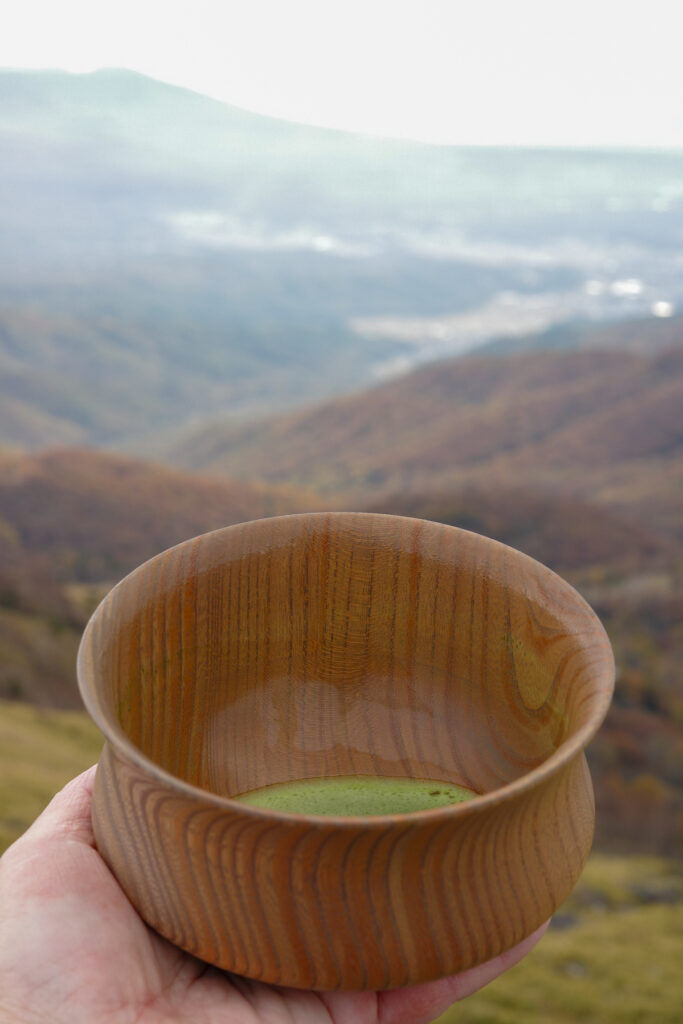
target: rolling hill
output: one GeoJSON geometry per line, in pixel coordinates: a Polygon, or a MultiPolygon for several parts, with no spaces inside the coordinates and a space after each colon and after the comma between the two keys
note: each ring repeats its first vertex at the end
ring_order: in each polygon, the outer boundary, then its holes
{"type": "Polygon", "coordinates": [[[218,423],[190,434],[172,451],[179,465],[244,479],[259,479],[309,488],[337,501],[375,503],[396,494],[404,496],[441,495],[466,487],[516,486],[532,490],[546,489],[599,504],[643,522],[645,526],[681,539],[680,511],[683,486],[683,327],[679,320],[678,346],[651,355],[610,350],[527,353],[498,358],[471,357],[438,363],[376,388],[303,410],[237,427],[218,423]]]}
{"type": "MultiPolygon", "coordinates": [[[[3,289],[0,281],[0,437],[4,443],[35,450],[50,444],[127,446],[139,450],[142,439],[177,429],[209,414],[254,415],[360,385],[367,380],[368,364],[393,352],[393,346],[383,340],[371,344],[347,331],[343,317],[319,308],[309,315],[304,307],[309,293],[332,291],[325,269],[308,257],[295,264],[281,253],[240,257],[230,253],[209,260],[200,254],[189,262],[171,254],[160,263],[136,254],[87,279],[55,283],[36,280],[24,289],[3,289]]],[[[353,289],[360,270],[352,265],[336,285],[353,289]]]]}
{"type": "MultiPolygon", "coordinates": [[[[439,229],[440,256],[448,255],[444,230],[486,232],[486,238],[524,239],[526,246],[551,235],[605,240],[606,228],[614,242],[625,238],[674,243],[682,212],[671,183],[680,172],[682,159],[679,152],[465,147],[423,144],[313,127],[255,114],[123,68],[105,68],[83,75],[54,70],[32,71],[0,68],[0,142],[3,156],[2,177],[9,187],[0,204],[0,222],[24,255],[30,229],[40,220],[45,238],[45,250],[31,254],[36,264],[46,266],[58,251],[57,228],[70,228],[59,249],[62,259],[107,258],[100,245],[102,228],[112,229],[111,245],[120,252],[164,236],[158,216],[202,212],[235,216],[243,227],[249,224],[316,227],[342,234],[346,243],[385,233],[397,244],[403,233],[439,229]],[[666,205],[667,218],[643,217],[655,195],[666,205]],[[620,207],[604,201],[619,196],[620,207]]],[[[214,219],[194,226],[206,229],[230,229],[230,222],[214,219]]]]}
{"type": "Polygon", "coordinates": [[[189,537],[236,522],[294,511],[310,505],[314,500],[283,489],[191,476],[167,467],[124,456],[90,450],[54,449],[30,455],[0,456],[0,523],[15,550],[48,561],[54,577],[62,581],[99,581],[117,578],[159,551],[189,537]]]}
{"type": "Polygon", "coordinates": [[[386,496],[370,505],[367,510],[442,522],[495,538],[530,555],[562,575],[581,578],[582,572],[598,566],[603,572],[625,574],[669,566],[682,555],[680,545],[646,525],[626,519],[596,504],[549,491],[493,483],[487,486],[468,487],[444,493],[396,494],[386,496]]]}
{"type": "Polygon", "coordinates": [[[56,707],[80,707],[75,680],[75,656],[82,629],[93,607],[113,582],[159,551],[192,536],[239,521],[298,510],[315,504],[314,500],[275,489],[201,478],[122,456],[83,450],[56,450],[30,455],[0,455],[0,696],[56,707]]]}

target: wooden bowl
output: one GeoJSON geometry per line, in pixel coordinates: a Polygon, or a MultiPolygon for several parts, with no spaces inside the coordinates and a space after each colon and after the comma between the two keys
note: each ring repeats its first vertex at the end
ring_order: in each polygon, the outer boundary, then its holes
{"type": "Polygon", "coordinates": [[[435,523],[384,515],[319,513],[275,518],[237,525],[187,541],[142,565],[109,593],[86,626],[77,663],[83,701],[107,739],[96,777],[93,818],[97,846],[140,915],[170,941],[214,965],[267,982],[312,989],[380,989],[416,983],[466,969],[516,944],[548,918],[573,888],[589,852],[594,828],[594,797],[583,750],[605,716],[613,689],[614,664],[608,639],[594,612],[570,586],[536,561],[491,539],[435,523]],[[256,788],[290,780],[349,774],[435,779],[462,784],[482,794],[469,802],[393,816],[329,817],[262,810],[232,798],[256,788]]]}

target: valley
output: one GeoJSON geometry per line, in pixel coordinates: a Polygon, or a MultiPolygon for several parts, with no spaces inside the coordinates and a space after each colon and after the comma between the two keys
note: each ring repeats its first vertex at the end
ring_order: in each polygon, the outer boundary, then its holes
{"type": "Polygon", "coordinates": [[[107,446],[153,455],[169,435],[222,415],[233,424],[355,391],[419,366],[494,343],[575,343],[571,328],[579,322],[587,329],[637,316],[655,325],[672,317],[683,303],[680,251],[683,234],[683,158],[680,153],[440,146],[366,136],[306,126],[257,115],[120,68],[84,74],[0,69],[0,443],[37,450],[50,444],[107,446]]]}

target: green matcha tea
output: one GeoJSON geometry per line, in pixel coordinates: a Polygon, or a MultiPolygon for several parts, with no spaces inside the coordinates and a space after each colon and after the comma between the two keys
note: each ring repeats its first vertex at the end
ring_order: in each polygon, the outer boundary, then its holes
{"type": "Polygon", "coordinates": [[[352,816],[390,815],[403,814],[463,802],[476,796],[476,792],[460,786],[439,781],[408,778],[390,778],[370,776],[341,776],[337,777],[308,779],[272,785],[240,795],[236,799],[260,808],[312,815],[352,816]]]}

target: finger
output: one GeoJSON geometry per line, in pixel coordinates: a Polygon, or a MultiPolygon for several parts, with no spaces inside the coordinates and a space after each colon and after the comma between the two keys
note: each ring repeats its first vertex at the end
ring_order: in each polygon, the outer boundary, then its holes
{"type": "Polygon", "coordinates": [[[456,1001],[463,999],[485,986],[517,963],[533,948],[543,935],[550,922],[546,922],[517,945],[491,960],[456,975],[409,988],[386,991],[379,994],[379,1024],[428,1024],[434,1020],[456,1001]]]}
{"type": "Polygon", "coordinates": [[[46,808],[19,840],[21,844],[55,838],[67,838],[93,846],[94,839],[91,821],[91,805],[96,766],[92,766],[71,781],[55,795],[46,808]]]}

